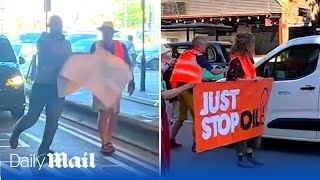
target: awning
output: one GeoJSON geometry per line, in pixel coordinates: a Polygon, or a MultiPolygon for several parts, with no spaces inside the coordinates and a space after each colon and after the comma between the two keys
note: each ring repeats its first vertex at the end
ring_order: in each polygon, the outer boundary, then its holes
{"type": "MultiPolygon", "coordinates": [[[[280,14],[282,13],[282,9],[279,3],[275,0],[187,0],[183,1],[178,2],[184,2],[184,4],[178,4],[183,6],[184,12],[179,12],[179,13],[171,11],[173,13],[162,13],[162,19],[188,18],[223,17],[246,16],[259,16],[265,15],[280,14]]],[[[177,6],[176,1],[168,0],[162,0],[162,3],[169,3],[173,5],[173,6],[177,6]]],[[[165,12],[167,6],[162,7],[162,12],[165,12]]],[[[175,9],[179,9],[178,7],[175,9]]]]}

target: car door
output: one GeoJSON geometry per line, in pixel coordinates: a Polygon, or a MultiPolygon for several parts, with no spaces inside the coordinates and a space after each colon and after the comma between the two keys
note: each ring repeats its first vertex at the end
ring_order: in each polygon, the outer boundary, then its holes
{"type": "Polygon", "coordinates": [[[274,77],[274,82],[272,91],[270,97],[266,119],[266,124],[268,128],[265,130],[265,134],[275,136],[283,136],[297,138],[316,138],[316,127],[315,125],[319,123],[319,98],[320,70],[318,61],[319,59],[320,45],[307,44],[309,45],[302,45],[292,46],[276,54],[266,62],[257,67],[257,71],[258,75],[266,77],[274,77]]]}

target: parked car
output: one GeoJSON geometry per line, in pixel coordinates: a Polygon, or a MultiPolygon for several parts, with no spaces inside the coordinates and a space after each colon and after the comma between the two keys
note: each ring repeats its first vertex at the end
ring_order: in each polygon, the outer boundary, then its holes
{"type": "MultiPolygon", "coordinates": [[[[146,68],[150,68],[152,70],[159,70],[159,46],[157,43],[156,45],[152,45],[154,46],[150,48],[145,48],[145,54],[146,68]]],[[[137,67],[141,68],[141,66],[142,52],[140,52],[137,57],[136,59],[137,67]]]]}
{"type": "Polygon", "coordinates": [[[98,39],[98,35],[93,33],[70,33],[72,34],[68,34],[66,37],[66,39],[70,41],[71,44],[73,44],[80,40],[89,39],[98,39]]]}
{"type": "Polygon", "coordinates": [[[265,77],[272,77],[274,81],[268,105],[265,123],[264,137],[302,141],[320,142],[320,106],[319,102],[320,94],[320,86],[319,82],[320,76],[320,65],[319,61],[320,47],[320,36],[311,36],[301,38],[293,39],[284,44],[277,47],[255,64],[258,76],[265,77]]]}
{"type": "Polygon", "coordinates": [[[21,33],[19,36],[19,42],[22,43],[27,43],[36,44],[42,33],[40,32],[24,32],[26,33],[21,33]]]}
{"type": "Polygon", "coordinates": [[[83,39],[71,44],[72,51],[76,53],[90,53],[91,46],[97,41],[99,41],[95,38],[92,38],[88,39],[83,39]]]}
{"type": "MultiPolygon", "coordinates": [[[[72,51],[76,53],[90,53],[91,46],[96,42],[99,40],[95,38],[89,38],[91,39],[86,39],[80,40],[75,43],[72,44],[72,51]]],[[[130,60],[132,63],[132,59],[137,56],[136,53],[133,48],[130,48],[130,44],[129,40],[118,40],[120,41],[127,47],[129,55],[131,59],[130,60]]]]}
{"type": "Polygon", "coordinates": [[[25,61],[23,57],[18,58],[15,54],[12,46],[9,40],[4,36],[0,36],[0,110],[5,111],[10,111],[13,118],[19,118],[24,115],[25,107],[24,78],[21,69],[20,64],[23,64],[25,61]]]}
{"type": "Polygon", "coordinates": [[[12,44],[15,54],[19,57],[23,57],[26,61],[30,61],[32,60],[32,56],[36,53],[36,49],[34,49],[34,47],[28,44],[24,43],[14,43],[12,44]]]}
{"type": "MultiPolygon", "coordinates": [[[[231,42],[213,41],[207,41],[208,46],[206,50],[205,55],[208,59],[211,65],[212,64],[215,68],[215,66],[219,66],[223,68],[227,67],[229,63],[230,59],[230,51],[232,44],[231,42]]],[[[173,56],[174,58],[178,58],[179,57],[181,53],[192,48],[192,42],[176,42],[172,43],[168,43],[167,45],[172,48],[173,52],[173,56]]]]}

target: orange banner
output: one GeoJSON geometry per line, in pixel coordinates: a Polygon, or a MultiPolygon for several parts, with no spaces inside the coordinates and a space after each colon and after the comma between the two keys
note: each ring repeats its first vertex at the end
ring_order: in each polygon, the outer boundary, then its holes
{"type": "Polygon", "coordinates": [[[259,79],[258,81],[248,80],[243,80],[235,82],[227,82],[205,83],[198,84],[194,89],[194,103],[195,119],[196,151],[201,152],[230,144],[262,135],[264,128],[264,119],[267,108],[268,102],[272,87],[273,81],[272,79],[259,79]]]}

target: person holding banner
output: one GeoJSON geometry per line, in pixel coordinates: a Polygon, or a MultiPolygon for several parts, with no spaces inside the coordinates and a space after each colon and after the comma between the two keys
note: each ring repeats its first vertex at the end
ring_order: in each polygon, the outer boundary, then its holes
{"type": "MultiPolygon", "coordinates": [[[[253,35],[249,33],[237,33],[234,44],[231,50],[231,59],[229,69],[227,73],[226,79],[227,81],[250,80],[258,80],[256,75],[256,71],[254,65],[253,57],[255,49],[255,44],[253,35]]],[[[261,162],[253,157],[253,149],[260,149],[261,135],[250,139],[238,142],[234,145],[237,153],[238,158],[237,162],[237,166],[242,167],[248,168],[250,167],[254,167],[255,165],[260,166],[265,165],[261,162]]]]}
{"type": "Polygon", "coordinates": [[[166,109],[166,105],[165,100],[171,99],[177,96],[182,92],[189,89],[193,88],[195,84],[193,83],[189,83],[174,89],[167,90],[166,88],[166,84],[162,78],[161,89],[161,174],[164,175],[168,173],[170,169],[170,130],[169,132],[170,127],[166,109]]]}
{"type": "Polygon", "coordinates": [[[65,99],[58,96],[57,79],[60,71],[65,63],[72,54],[70,42],[66,40],[64,35],[62,34],[63,24],[61,17],[57,16],[52,16],[49,20],[50,33],[43,32],[37,43],[38,54],[37,71],[34,83],[33,82],[31,93],[29,100],[29,109],[26,115],[23,116],[15,125],[10,140],[10,144],[11,148],[16,149],[18,145],[18,140],[21,133],[32,126],[37,122],[40,115],[45,107],[46,113],[46,123],[42,141],[38,150],[38,159],[41,163],[43,160],[48,161],[47,154],[49,153],[53,153],[53,151],[49,149],[53,140],[56,131],[58,127],[58,121],[63,109],[63,106],[65,99]]]}
{"type": "MultiPolygon", "coordinates": [[[[164,82],[166,83],[166,88],[169,89],[167,90],[172,89],[170,82],[170,80],[174,66],[176,62],[176,59],[172,57],[172,49],[162,45],[161,52],[161,64],[162,62],[161,70],[164,82]]],[[[177,96],[173,98],[168,100],[167,103],[167,111],[170,122],[173,124],[173,122],[177,121],[179,112],[178,109],[179,105],[177,96]]]]}
{"type": "MultiPolygon", "coordinates": [[[[120,110],[120,101],[121,97],[116,97],[118,98],[117,103],[117,109],[106,109],[102,102],[97,98],[93,96],[93,107],[99,112],[98,119],[98,127],[101,138],[101,142],[102,146],[100,151],[102,154],[109,155],[116,151],[112,143],[112,135],[115,130],[118,117],[118,114],[120,110]]],[[[92,45],[90,52],[93,53],[97,51],[107,51],[115,55],[124,61],[131,67],[130,58],[126,47],[121,41],[113,40],[113,36],[116,31],[115,31],[113,27],[113,23],[109,21],[105,21],[107,22],[103,22],[102,26],[97,29],[102,32],[103,40],[97,42],[92,45]]],[[[132,79],[128,86],[128,91],[131,96],[135,89],[134,79],[132,79]]]]}
{"type": "MultiPolygon", "coordinates": [[[[173,70],[172,75],[170,80],[172,88],[176,88],[188,83],[202,83],[203,68],[210,72],[214,74],[222,74],[226,72],[226,69],[214,69],[208,61],[204,53],[206,51],[207,45],[205,38],[200,36],[196,36],[192,42],[193,48],[182,53],[178,59],[176,64],[173,70]]],[[[188,118],[188,110],[191,114],[194,121],[195,117],[194,114],[193,97],[193,93],[192,89],[183,91],[178,97],[179,103],[179,115],[178,119],[174,124],[172,129],[171,140],[171,148],[178,148],[182,146],[182,145],[176,142],[175,138],[179,130],[182,126],[184,121],[188,118]]],[[[192,151],[194,152],[196,151],[195,146],[195,139],[193,142],[192,151]]],[[[194,125],[193,127],[193,135],[194,133],[194,125]]]]}

